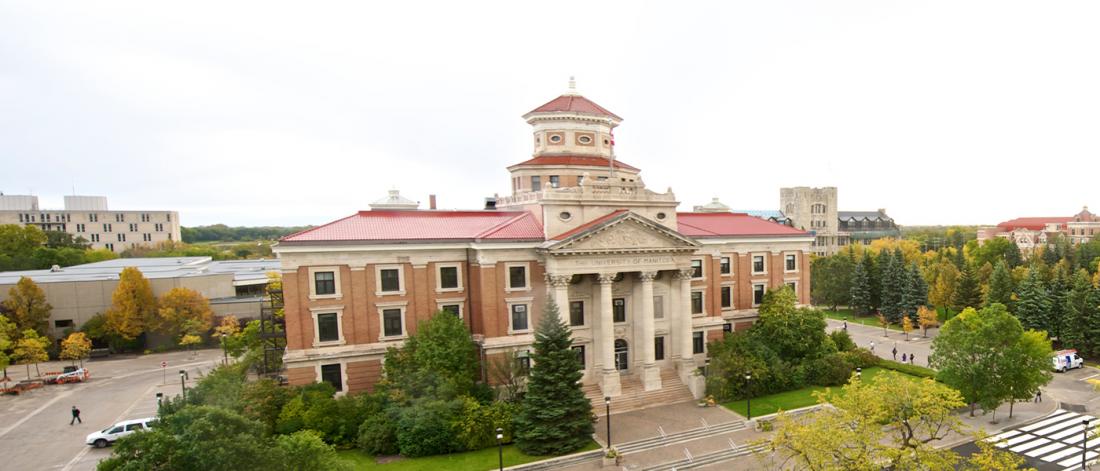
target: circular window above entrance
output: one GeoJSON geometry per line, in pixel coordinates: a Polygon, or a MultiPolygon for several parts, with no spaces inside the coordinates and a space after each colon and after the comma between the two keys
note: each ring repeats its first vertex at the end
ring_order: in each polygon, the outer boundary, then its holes
{"type": "Polygon", "coordinates": [[[663,220],[666,218],[666,214],[664,212],[660,212],[656,214],[656,218],[659,220],[663,220]]]}
{"type": "Polygon", "coordinates": [[[563,221],[567,221],[571,219],[572,217],[571,213],[567,211],[563,211],[558,214],[559,218],[563,221]]]}

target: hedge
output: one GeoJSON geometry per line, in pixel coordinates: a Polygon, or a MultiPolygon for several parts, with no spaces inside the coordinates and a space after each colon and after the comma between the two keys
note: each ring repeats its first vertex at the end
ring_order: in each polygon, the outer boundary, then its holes
{"type": "Polygon", "coordinates": [[[877,366],[882,368],[896,371],[914,376],[926,378],[935,379],[937,374],[935,370],[928,368],[915,365],[902,363],[884,359],[879,361],[877,366]]]}

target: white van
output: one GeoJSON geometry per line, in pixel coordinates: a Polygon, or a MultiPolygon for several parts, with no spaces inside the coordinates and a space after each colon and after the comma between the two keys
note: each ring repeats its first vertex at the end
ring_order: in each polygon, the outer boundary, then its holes
{"type": "Polygon", "coordinates": [[[1053,370],[1059,372],[1064,372],[1070,369],[1078,368],[1082,368],[1084,364],[1083,359],[1077,355],[1076,350],[1072,349],[1067,350],[1056,351],[1052,357],[1053,370]]]}
{"type": "Polygon", "coordinates": [[[89,434],[86,438],[86,444],[94,446],[97,448],[102,448],[122,437],[138,431],[148,430],[155,425],[156,418],[150,416],[149,418],[135,419],[122,421],[111,426],[103,430],[89,434]]]}

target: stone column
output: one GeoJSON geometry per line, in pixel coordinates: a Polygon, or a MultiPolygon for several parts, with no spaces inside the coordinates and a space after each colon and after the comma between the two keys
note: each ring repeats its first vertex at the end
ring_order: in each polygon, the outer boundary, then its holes
{"type": "Polygon", "coordinates": [[[674,309],[673,315],[676,316],[678,337],[676,342],[680,355],[680,378],[686,378],[695,368],[693,349],[693,336],[691,302],[691,286],[693,270],[689,268],[680,270],[676,273],[676,277],[680,282],[680,304],[679,309],[674,309]]]}
{"type": "Polygon", "coordinates": [[[568,288],[572,278],[572,275],[548,274],[546,276],[548,286],[552,287],[551,297],[557,305],[560,315],[566,325],[570,325],[569,301],[568,288]]]}
{"type": "Polygon", "coordinates": [[[600,273],[597,278],[600,285],[600,341],[603,363],[602,376],[600,382],[601,388],[605,396],[615,397],[621,395],[621,387],[619,373],[615,366],[614,358],[615,354],[614,341],[614,326],[612,300],[612,283],[618,273],[600,273]]]}
{"type": "Polygon", "coordinates": [[[642,284],[641,308],[642,334],[640,350],[644,358],[643,381],[645,391],[661,389],[662,385],[660,371],[656,363],[654,345],[655,334],[653,304],[653,282],[658,272],[641,272],[639,276],[642,284]]]}

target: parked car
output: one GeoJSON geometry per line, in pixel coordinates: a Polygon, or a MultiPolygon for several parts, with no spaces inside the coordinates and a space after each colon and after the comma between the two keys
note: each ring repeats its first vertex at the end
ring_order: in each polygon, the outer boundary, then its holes
{"type": "Polygon", "coordinates": [[[1081,368],[1084,366],[1084,362],[1082,358],[1077,355],[1077,351],[1072,349],[1067,350],[1056,351],[1052,357],[1053,370],[1060,372],[1064,372],[1070,369],[1081,368]]]}
{"type": "Polygon", "coordinates": [[[100,431],[89,434],[86,438],[86,444],[101,448],[113,443],[120,438],[138,431],[148,430],[154,426],[156,420],[153,416],[148,418],[136,419],[122,421],[100,431]]]}

